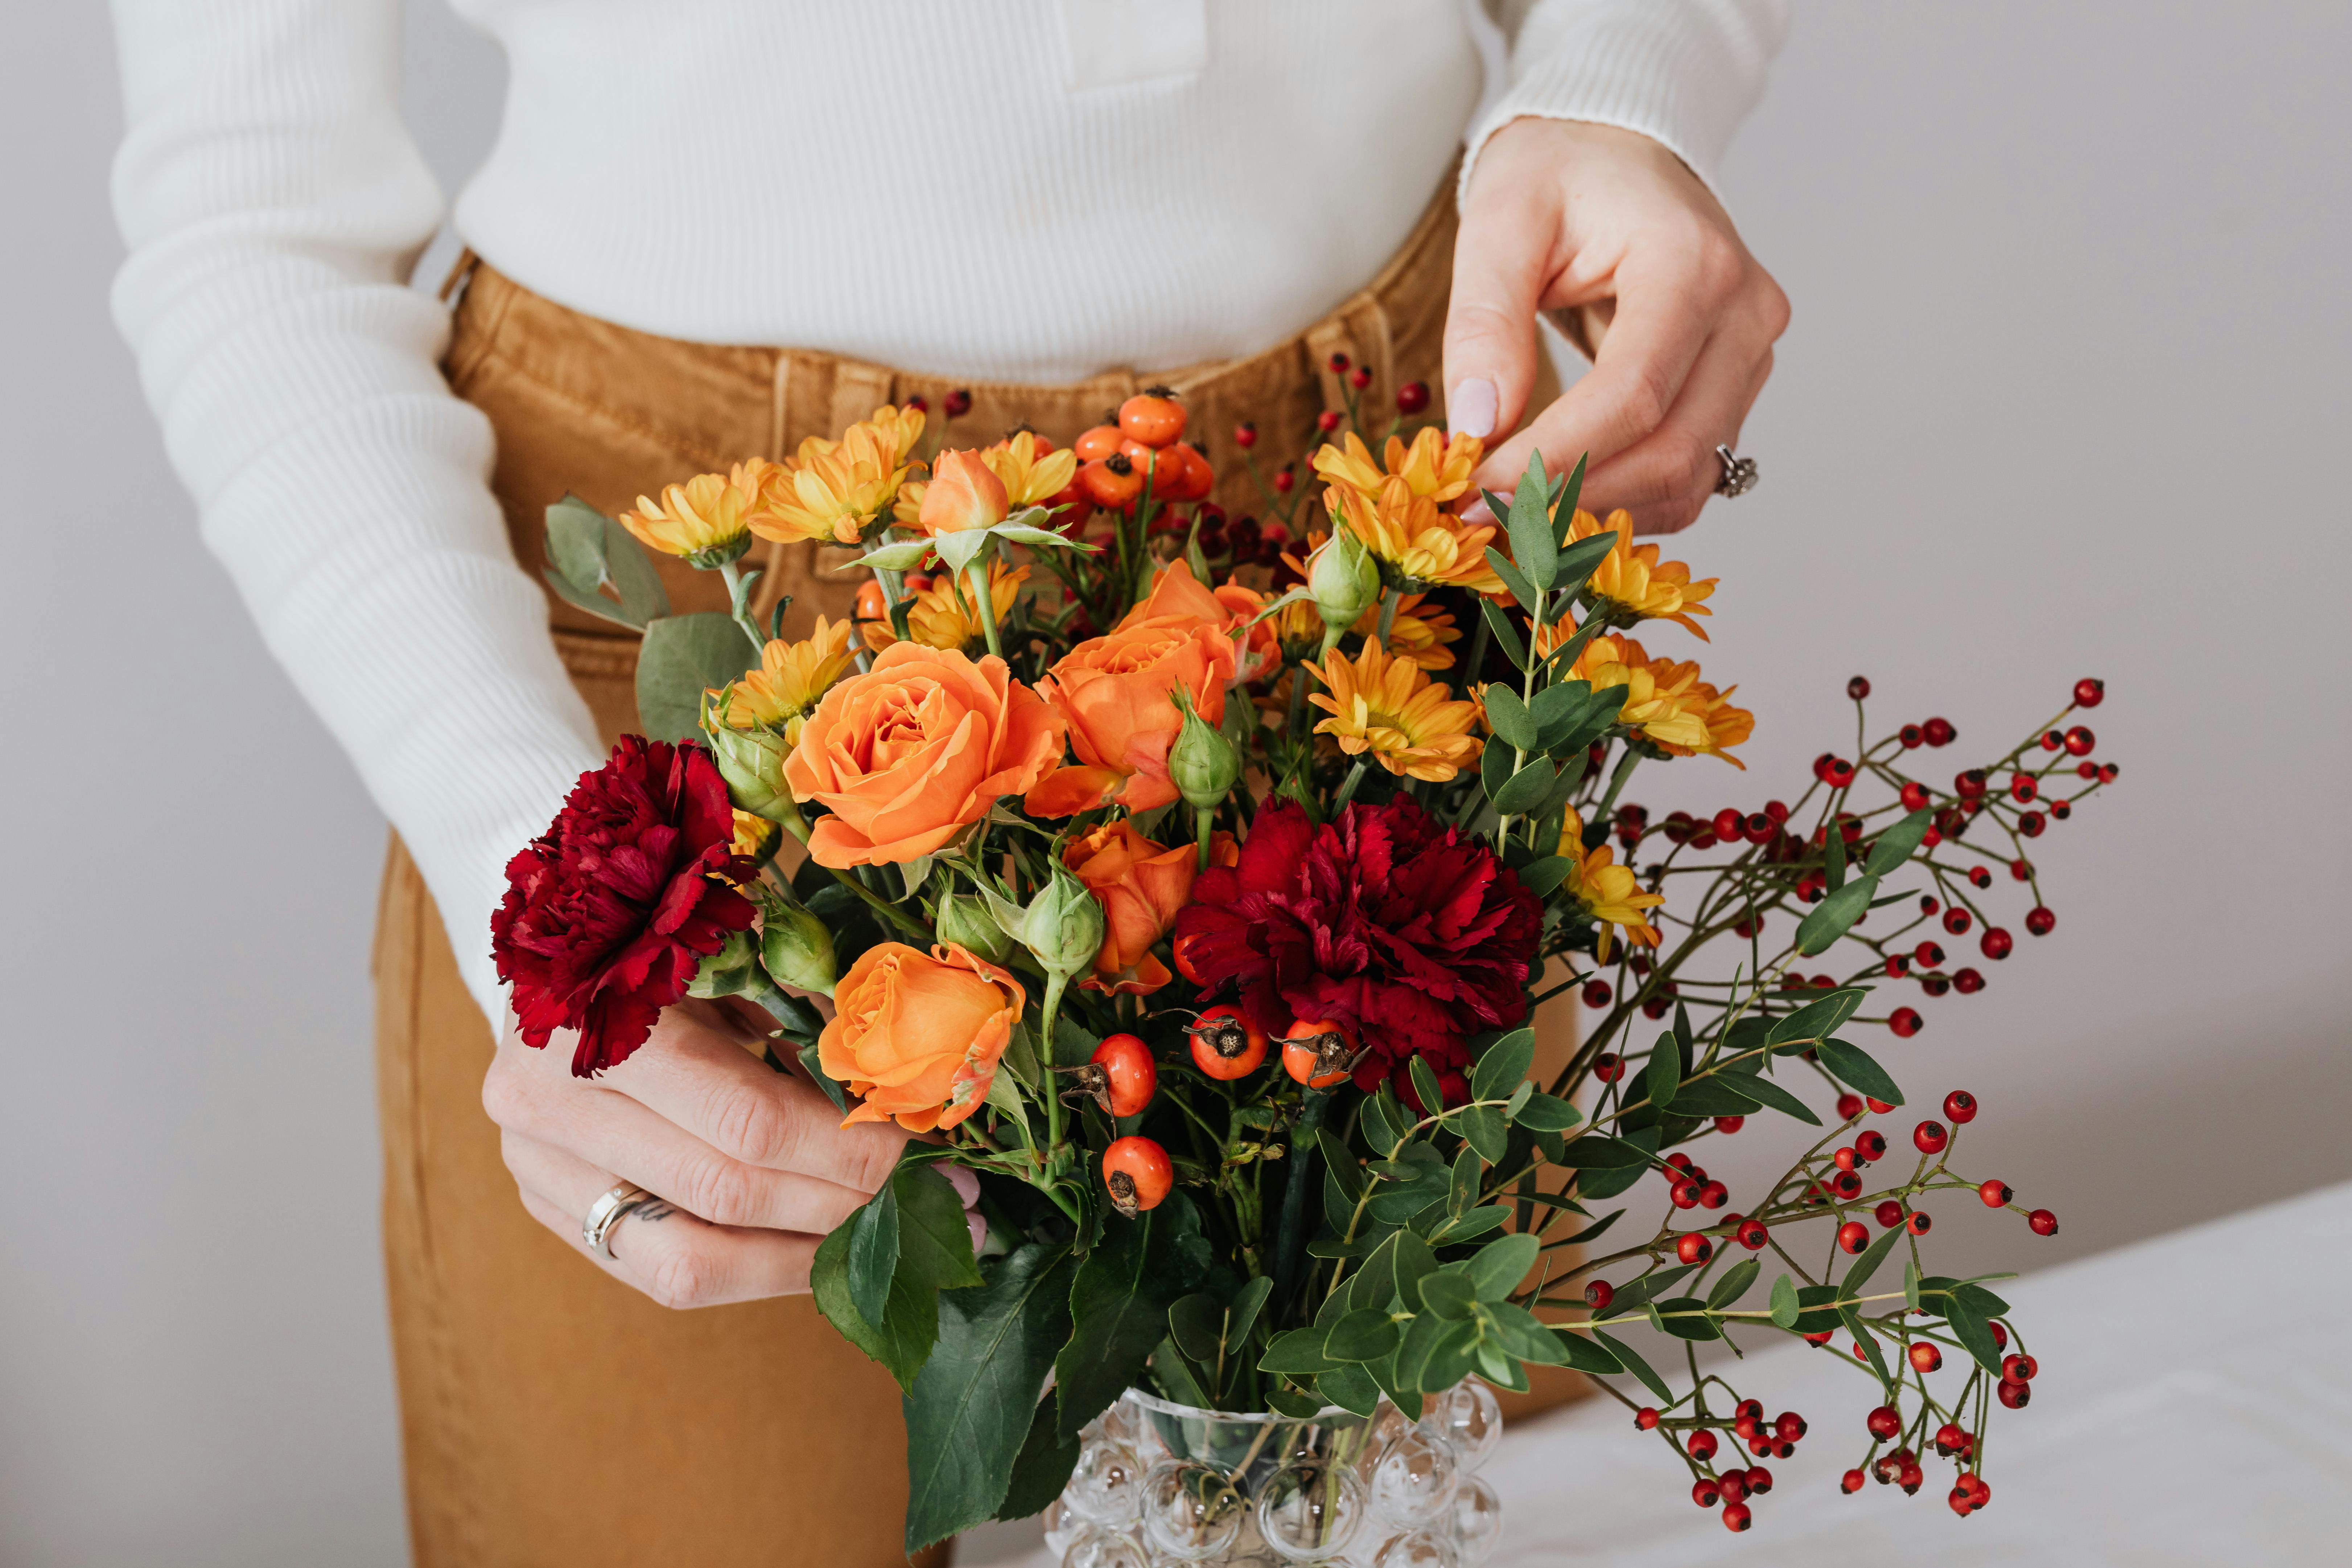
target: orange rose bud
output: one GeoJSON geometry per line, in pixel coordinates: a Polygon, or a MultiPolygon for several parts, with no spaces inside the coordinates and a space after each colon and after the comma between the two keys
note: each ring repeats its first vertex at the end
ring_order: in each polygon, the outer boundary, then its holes
{"type": "Polygon", "coordinates": [[[1101,826],[1068,847],[1065,862],[1104,907],[1107,934],[1083,987],[1107,993],[1149,994],[1166,985],[1171,978],[1170,971],[1150,951],[1190,898],[1197,867],[1197,852],[1190,846],[1167,849],[1139,834],[1126,818],[1101,826]]]}
{"type": "Polygon", "coordinates": [[[935,535],[988,527],[1003,521],[1009,513],[1009,499],[1003,481],[987,467],[977,451],[955,450],[941,452],[932,466],[932,475],[922,499],[918,525],[925,534],[935,535]]]}
{"type": "Polygon", "coordinates": [[[1029,791],[1063,755],[1065,721],[1034,692],[1013,679],[1003,661],[901,641],[882,651],[868,672],[835,684],[804,721],[799,742],[783,764],[783,777],[796,800],[821,802],[833,814],[814,823],[808,849],[821,866],[901,863],[935,852],[984,816],[998,797],[1029,791]]]}
{"type": "Polygon", "coordinates": [[[1057,662],[1040,689],[1045,698],[1065,720],[1081,765],[1059,768],[1029,792],[1025,805],[1035,815],[1059,817],[1115,802],[1137,813],[1175,802],[1180,794],[1168,771],[1168,754],[1183,724],[1171,693],[1181,683],[1202,719],[1213,725],[1221,722],[1237,655],[1227,630],[1232,616],[1180,559],[1162,573],[1147,600],[1136,605],[1110,634],[1081,643],[1057,662]]]}
{"type": "Polygon", "coordinates": [[[885,942],[863,952],[835,988],[835,1016],[819,1036],[819,1060],[826,1075],[844,1083],[860,1100],[843,1123],[893,1120],[912,1131],[929,1131],[953,1127],[969,1117],[984,1100],[1026,999],[1024,988],[1010,973],[953,944],[935,947],[929,954],[905,944],[885,942]]]}

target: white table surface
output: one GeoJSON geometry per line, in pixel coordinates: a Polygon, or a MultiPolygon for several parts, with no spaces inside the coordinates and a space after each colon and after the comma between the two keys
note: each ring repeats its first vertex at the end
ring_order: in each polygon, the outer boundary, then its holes
{"type": "MultiPolygon", "coordinates": [[[[1997,1411],[1986,1477],[1995,1494],[1989,1508],[1964,1520],[1948,1510],[1949,1465],[1937,1462],[1916,1497],[1872,1482],[1853,1497],[1839,1491],[1840,1477],[1863,1453],[1869,1386],[1822,1352],[1791,1343],[1749,1356],[1738,1381],[1772,1411],[1800,1409],[1812,1426],[1794,1459],[1772,1462],[1776,1489],[1755,1501],[1754,1529],[1736,1536],[1690,1501],[1684,1470],[1612,1400],[1596,1398],[1509,1430],[1484,1471],[1505,1499],[1507,1538],[1489,1565],[1639,1563],[1644,1568],[1801,1564],[1808,1568],[2208,1568],[2211,1565],[2352,1565],[2352,1348],[2340,1330],[2352,1292],[2352,1185],[2347,1184],[2001,1284],[2041,1366],[2027,1409],[1997,1411]]],[[[1006,1568],[1051,1568],[1041,1552],[1006,1568]]]]}

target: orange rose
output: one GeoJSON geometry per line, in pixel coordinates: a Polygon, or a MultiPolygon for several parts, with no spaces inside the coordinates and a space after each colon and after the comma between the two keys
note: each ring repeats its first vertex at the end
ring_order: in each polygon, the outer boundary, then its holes
{"type": "Polygon", "coordinates": [[[1274,616],[1259,622],[1253,619],[1264,610],[1269,596],[1238,583],[1226,583],[1213,589],[1213,596],[1230,616],[1229,630],[1237,633],[1246,630],[1234,679],[1236,683],[1258,679],[1281,663],[1274,616]]]}
{"type": "Polygon", "coordinates": [[[894,1119],[908,1131],[928,1131],[951,1127],[968,1118],[983,1100],[1025,1002],[1024,989],[1011,974],[954,944],[935,947],[929,955],[905,944],[885,942],[864,952],[835,986],[835,1016],[818,1037],[822,1069],[861,1099],[843,1124],[894,1119]]]}
{"type": "Polygon", "coordinates": [[[1166,849],[1140,835],[1127,818],[1106,825],[1069,846],[1065,862],[1104,908],[1107,934],[1084,987],[1108,993],[1151,994],[1169,983],[1171,973],[1150,950],[1172,923],[1177,911],[1189,901],[1197,866],[1197,848],[1190,845],[1166,849]]]}
{"type": "Polygon", "coordinates": [[[1028,793],[1025,805],[1035,815],[1059,817],[1115,802],[1137,813],[1174,802],[1180,795],[1167,773],[1167,756],[1182,721],[1171,694],[1181,683],[1202,719],[1213,725],[1222,721],[1227,685],[1235,673],[1235,647],[1227,633],[1232,616],[1180,559],[1162,573],[1147,600],[1136,605],[1110,634],[1081,643],[1056,663],[1039,689],[1063,719],[1082,765],[1057,768],[1028,793]]]}
{"type": "Polygon", "coordinates": [[[975,451],[952,450],[940,453],[933,464],[931,477],[923,493],[919,512],[919,526],[925,534],[934,535],[991,526],[1004,520],[1009,512],[1009,498],[1004,484],[975,451]]]}
{"type": "Polygon", "coordinates": [[[868,672],[834,685],[806,720],[782,773],[796,800],[822,802],[834,814],[815,823],[808,847],[814,858],[830,868],[907,862],[936,851],[986,814],[998,796],[1027,791],[1063,754],[1065,721],[1036,693],[1012,679],[1004,661],[902,641],[882,651],[868,672]]]}

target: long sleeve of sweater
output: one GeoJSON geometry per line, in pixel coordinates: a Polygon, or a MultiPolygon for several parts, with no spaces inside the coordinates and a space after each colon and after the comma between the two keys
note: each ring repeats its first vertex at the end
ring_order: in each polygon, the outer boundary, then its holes
{"type": "Polygon", "coordinates": [[[1464,180],[1486,140],[1512,120],[1525,117],[1590,121],[1635,132],[1663,143],[1709,184],[1737,128],[1760,100],[1769,66],[1785,41],[1790,24],[1789,0],[1480,0],[1504,31],[1509,48],[1508,85],[1500,98],[1471,130],[1464,180]]]}
{"type": "Polygon", "coordinates": [[[205,542],[228,571],[272,651],[352,758],[372,795],[410,847],[446,920],[469,989],[495,1021],[506,1006],[486,950],[505,858],[542,830],[578,773],[600,760],[593,726],[551,650],[541,590],[516,566],[487,479],[493,447],[486,419],[450,394],[436,370],[447,314],[402,280],[437,223],[441,196],[396,113],[398,29],[394,0],[116,0],[129,134],[114,168],[113,202],[131,252],[112,300],[176,468],[196,500],[205,542]]]}

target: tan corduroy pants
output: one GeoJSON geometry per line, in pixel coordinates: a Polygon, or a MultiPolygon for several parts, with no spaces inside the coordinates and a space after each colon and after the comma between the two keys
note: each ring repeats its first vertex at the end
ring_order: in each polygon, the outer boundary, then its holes
{"type": "MultiPolygon", "coordinates": [[[[899,1563],[906,1487],[899,1401],[890,1377],[836,1336],[804,1297],[684,1312],[666,1310],[593,1268],[522,1210],[479,1098],[493,1032],[462,985],[441,921],[406,853],[394,842],[383,888],[376,963],[387,1265],[415,1554],[425,1568],[878,1567],[899,1563]]],[[[778,457],[889,404],[920,395],[936,412],[957,384],[812,352],[691,344],[630,331],[565,310],[473,263],[445,368],[453,389],[488,415],[499,438],[494,484],[526,570],[541,564],[543,509],[568,490],[613,513],[666,484],[755,455],[778,457]]],[[[1369,287],[1297,338],[1248,359],[1152,374],[1109,374],[1066,387],[970,383],[974,405],[954,428],[977,445],[1024,421],[1063,445],[1140,386],[1163,382],[1179,390],[1220,474],[1218,498],[1235,512],[1262,510],[1231,437],[1238,421],[1256,423],[1262,473],[1303,457],[1318,413],[1340,405],[1332,353],[1371,368],[1367,407],[1387,408],[1397,386],[1419,379],[1436,390],[1454,227],[1449,184],[1406,245],[1369,287]]],[[[634,724],[634,639],[551,597],[551,634],[608,740],[634,724]]],[[[767,592],[794,595],[787,629],[803,631],[814,612],[848,613],[846,580],[813,578],[805,549],[768,561],[767,592]]],[[[716,576],[666,563],[668,590],[678,610],[724,608],[716,576]]],[[[1529,1403],[1566,1397],[1566,1382],[1539,1388],[1529,1403]]]]}

